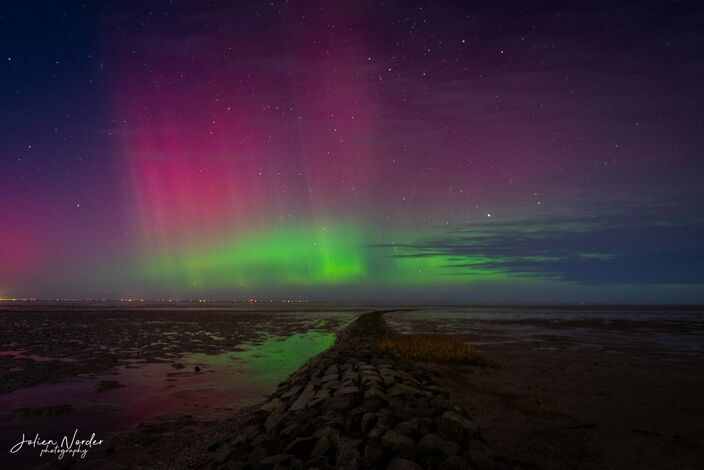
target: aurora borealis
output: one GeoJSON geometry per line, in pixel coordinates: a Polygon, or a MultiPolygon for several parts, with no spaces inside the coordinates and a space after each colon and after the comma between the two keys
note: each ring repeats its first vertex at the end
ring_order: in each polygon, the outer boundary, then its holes
{"type": "Polygon", "coordinates": [[[0,25],[0,296],[194,298],[237,299],[258,296],[276,299],[480,302],[704,302],[704,56],[704,9],[695,2],[551,2],[529,5],[508,2],[195,2],[124,2],[3,5],[0,25]]]}

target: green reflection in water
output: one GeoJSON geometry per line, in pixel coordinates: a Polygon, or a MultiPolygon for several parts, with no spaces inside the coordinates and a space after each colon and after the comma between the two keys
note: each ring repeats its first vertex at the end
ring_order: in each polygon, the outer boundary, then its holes
{"type": "Polygon", "coordinates": [[[244,345],[242,351],[234,351],[217,355],[195,354],[190,357],[189,361],[217,368],[225,366],[235,368],[237,374],[231,378],[236,381],[241,381],[243,385],[266,388],[275,386],[309,359],[330,347],[335,339],[335,334],[311,330],[305,333],[294,334],[288,337],[272,336],[260,344],[244,345]]]}

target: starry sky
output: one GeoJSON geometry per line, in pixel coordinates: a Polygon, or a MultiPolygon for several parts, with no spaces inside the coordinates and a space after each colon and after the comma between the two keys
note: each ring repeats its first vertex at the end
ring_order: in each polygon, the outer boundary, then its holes
{"type": "Polygon", "coordinates": [[[177,0],[142,2],[11,2],[0,7],[0,297],[293,298],[316,300],[499,303],[704,302],[704,7],[693,1],[476,2],[464,1],[338,1],[190,2],[177,0]]]}

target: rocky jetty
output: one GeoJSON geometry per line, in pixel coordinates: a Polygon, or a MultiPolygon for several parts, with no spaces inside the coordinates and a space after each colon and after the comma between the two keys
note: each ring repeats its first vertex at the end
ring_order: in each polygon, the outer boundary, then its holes
{"type": "Polygon", "coordinates": [[[429,375],[415,366],[380,351],[377,345],[379,338],[392,334],[382,317],[385,312],[372,312],[360,316],[340,334],[333,347],[308,362],[281,384],[265,403],[248,415],[237,434],[210,447],[209,467],[213,468],[242,469],[360,469],[375,468],[395,470],[430,469],[481,469],[516,468],[511,464],[501,460],[483,439],[468,413],[435,384],[429,375]]]}

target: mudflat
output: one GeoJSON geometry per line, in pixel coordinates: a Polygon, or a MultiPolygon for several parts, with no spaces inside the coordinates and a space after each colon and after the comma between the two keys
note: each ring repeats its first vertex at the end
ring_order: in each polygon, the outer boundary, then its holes
{"type": "Polygon", "coordinates": [[[467,407],[488,441],[502,454],[520,461],[530,468],[555,469],[688,469],[701,468],[704,456],[704,360],[698,345],[702,345],[701,315],[691,312],[661,315],[644,323],[635,315],[582,315],[578,313],[547,318],[537,315],[506,315],[493,317],[457,315],[450,321],[418,316],[402,319],[399,314],[392,319],[396,327],[408,331],[451,334],[476,345],[490,365],[486,367],[426,364],[438,382],[467,407]]]}

